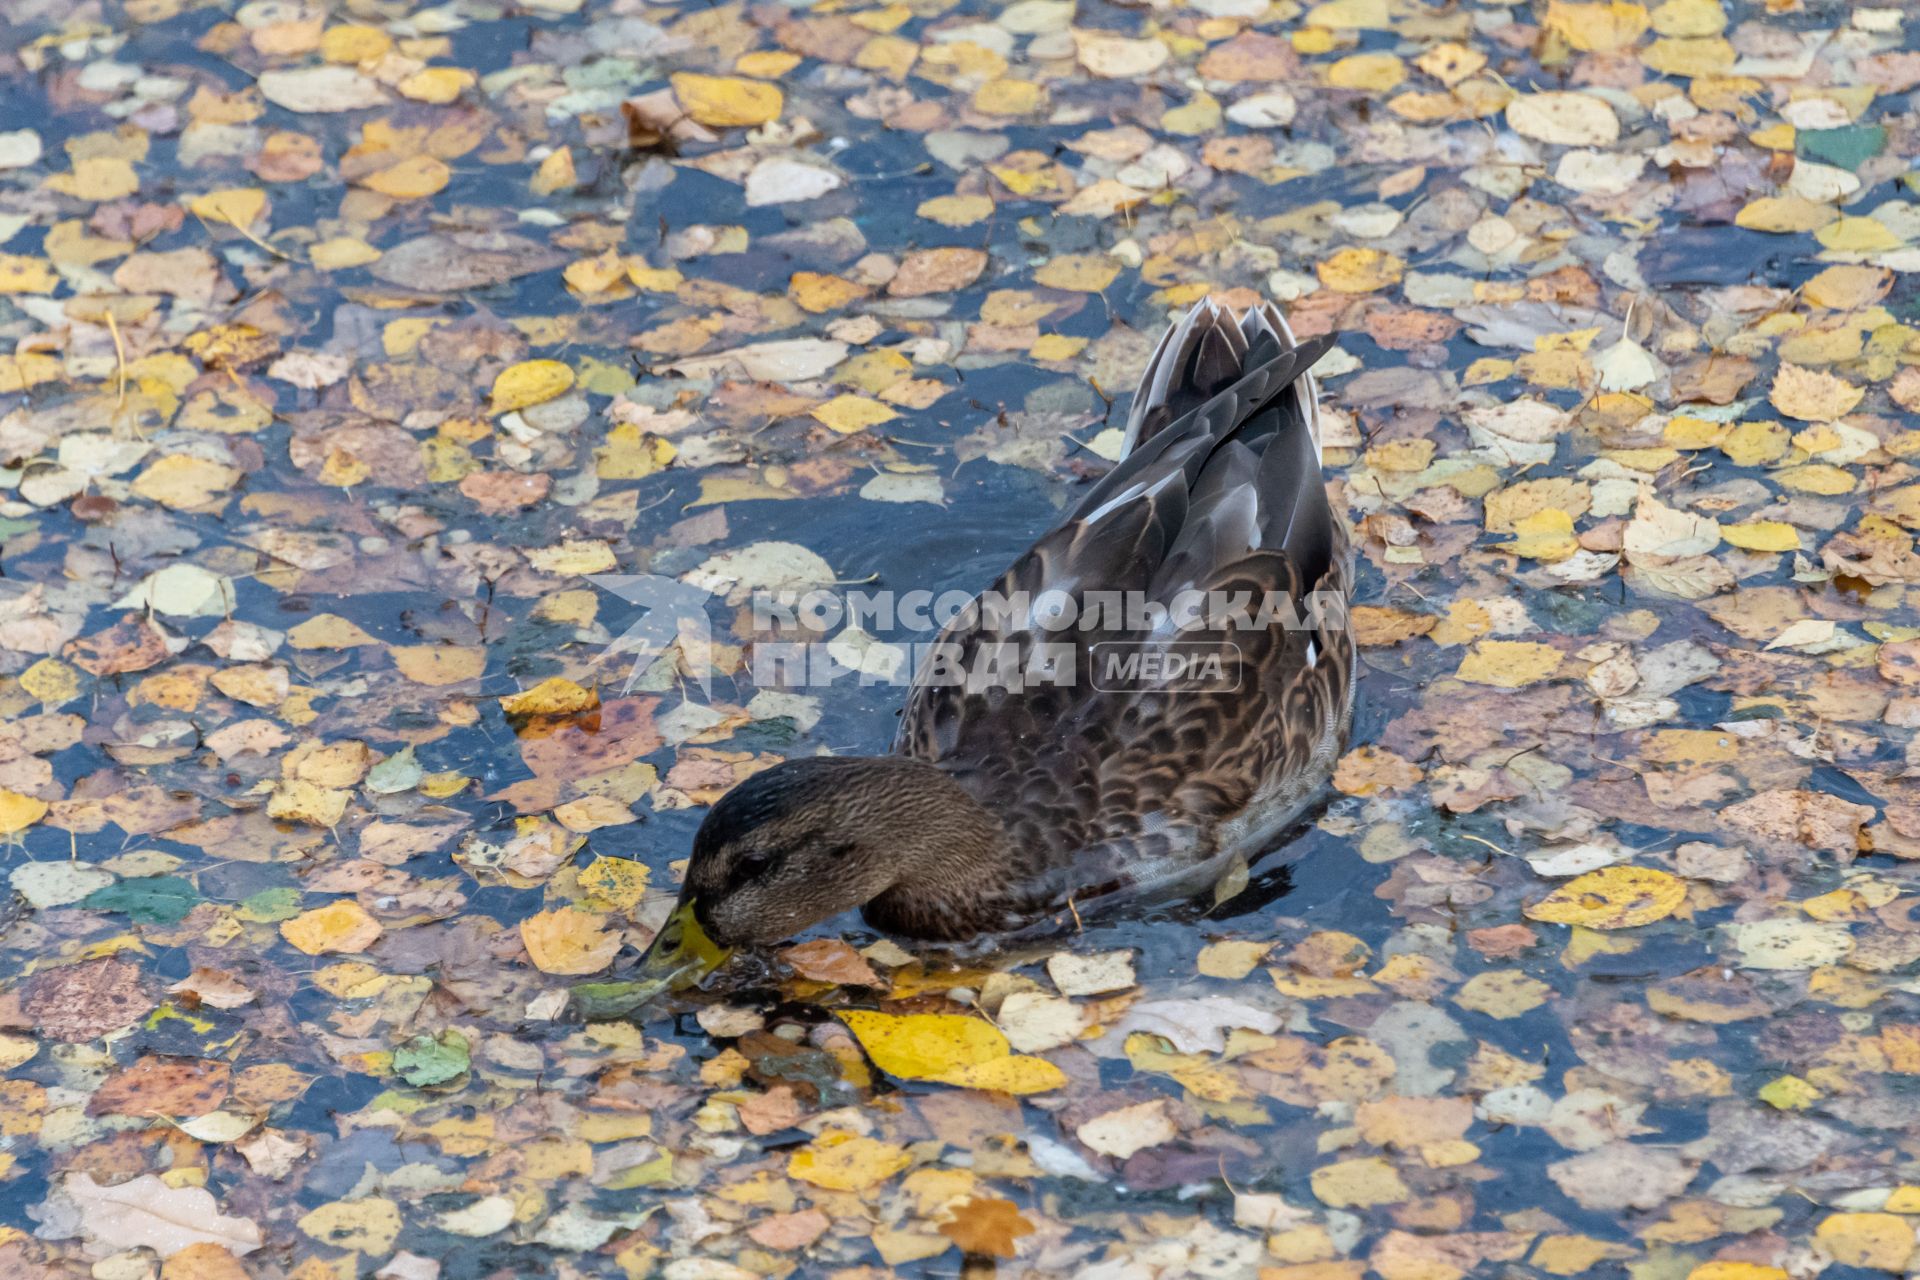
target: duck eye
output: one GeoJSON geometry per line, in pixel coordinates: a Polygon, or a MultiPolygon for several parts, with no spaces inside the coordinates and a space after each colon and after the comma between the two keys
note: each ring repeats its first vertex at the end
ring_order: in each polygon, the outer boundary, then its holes
{"type": "Polygon", "coordinates": [[[742,879],[762,877],[772,864],[773,859],[768,853],[759,851],[742,854],[736,865],[736,876],[742,879]]]}

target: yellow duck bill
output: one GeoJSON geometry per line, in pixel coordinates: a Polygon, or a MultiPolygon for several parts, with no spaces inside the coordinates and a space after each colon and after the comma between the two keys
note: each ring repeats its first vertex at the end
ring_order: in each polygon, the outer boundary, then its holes
{"type": "Polygon", "coordinates": [[[665,992],[689,988],[725,963],[733,951],[715,944],[699,925],[692,899],[683,899],[670,915],[629,977],[615,981],[579,984],[570,991],[574,1014],[590,1021],[618,1019],[633,1014],[665,992]]]}
{"type": "Polygon", "coordinates": [[[724,964],[732,953],[731,948],[722,948],[711,940],[699,924],[693,899],[685,897],[671,914],[642,957],[632,977],[634,1006],[639,1006],[670,990],[682,990],[695,984],[724,964]]]}

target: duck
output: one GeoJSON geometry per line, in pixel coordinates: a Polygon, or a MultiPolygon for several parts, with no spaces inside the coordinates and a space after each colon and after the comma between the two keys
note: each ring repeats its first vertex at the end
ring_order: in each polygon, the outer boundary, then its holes
{"type": "Polygon", "coordinates": [[[1350,536],[1321,479],[1319,386],[1311,371],[1333,339],[1299,341],[1271,301],[1235,313],[1207,299],[1193,306],[1157,343],[1133,396],[1115,464],[981,596],[944,626],[911,687],[888,755],[795,757],[745,778],[716,801],[695,835],[679,901],[637,966],[635,1000],[697,983],[738,949],[771,946],[856,908],[873,929],[912,941],[954,945],[1066,926],[1134,899],[1198,893],[1285,833],[1328,779],[1351,726],[1356,664],[1349,618],[1350,536]],[[1237,600],[1313,607],[1235,610],[1237,600]],[[983,677],[982,658],[1004,659],[983,677]]]}

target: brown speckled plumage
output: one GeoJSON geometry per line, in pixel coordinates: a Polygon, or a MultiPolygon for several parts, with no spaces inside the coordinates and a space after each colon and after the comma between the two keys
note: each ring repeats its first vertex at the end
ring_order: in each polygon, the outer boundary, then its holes
{"type": "Polygon", "coordinates": [[[1329,506],[1319,472],[1317,389],[1307,370],[1329,343],[1296,344],[1271,305],[1239,318],[1204,302],[1163,338],[1132,405],[1122,460],[993,585],[1002,598],[1063,590],[1088,607],[1090,592],[1138,592],[1165,604],[1184,591],[1317,594],[1313,627],[1219,631],[1133,626],[1107,612],[1098,627],[1045,631],[1028,618],[960,617],[939,637],[969,660],[996,645],[1024,666],[1038,642],[1072,646],[1076,682],[1018,689],[915,682],[889,759],[789,762],[750,779],[719,802],[697,838],[688,884],[703,923],[722,941],[773,941],[854,905],[887,932],[948,941],[1019,929],[1057,914],[1092,911],[1119,895],[1204,889],[1236,855],[1253,856],[1291,820],[1328,774],[1350,718],[1354,658],[1345,605],[1350,569],[1344,528],[1329,506]],[[1238,678],[1232,688],[1089,679],[1096,645],[1162,648],[1171,643],[1188,653],[1217,652],[1238,678]]]}

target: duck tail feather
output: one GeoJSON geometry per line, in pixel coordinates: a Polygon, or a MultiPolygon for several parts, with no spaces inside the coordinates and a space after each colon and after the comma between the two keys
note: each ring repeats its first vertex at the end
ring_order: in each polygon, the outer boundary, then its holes
{"type": "MultiPolygon", "coordinates": [[[[1238,317],[1208,298],[1195,305],[1161,337],[1133,396],[1121,452],[1123,457],[1248,374],[1301,347],[1277,306],[1267,301],[1238,317]]],[[[1295,380],[1292,393],[1299,401],[1317,450],[1320,436],[1317,407],[1317,386],[1309,374],[1295,380]]]]}

